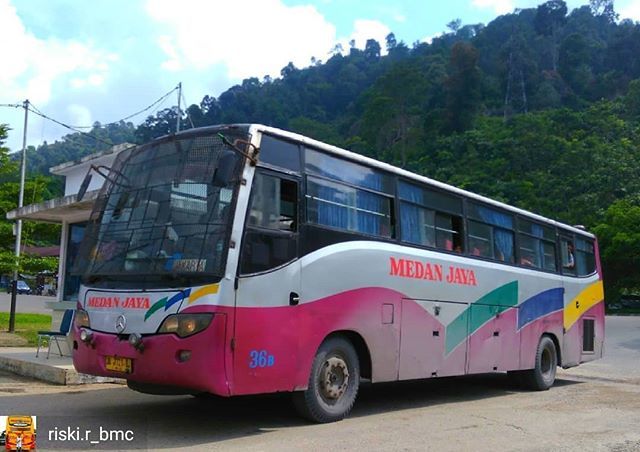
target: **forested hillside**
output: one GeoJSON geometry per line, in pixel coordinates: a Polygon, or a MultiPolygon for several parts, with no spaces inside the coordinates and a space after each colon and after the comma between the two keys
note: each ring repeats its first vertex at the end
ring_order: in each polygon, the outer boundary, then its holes
{"type": "MultiPolygon", "coordinates": [[[[336,47],[327,62],[313,59],[310,68],[283,67],[280,78],[251,78],[215,97],[205,96],[199,105],[191,105],[181,119],[183,128],[223,123],[258,122],[295,131],[515,205],[572,224],[582,224],[600,234],[609,296],[640,289],[640,217],[640,175],[640,24],[618,19],[611,0],[595,0],[570,12],[562,0],[555,0],[499,17],[487,25],[462,25],[458,19],[448,23],[448,32],[428,43],[405,44],[390,33],[383,44],[370,39],[364,49],[336,47]]],[[[99,143],[79,134],[70,134],[57,143],[42,145],[30,157],[30,170],[43,173],[49,167],[107,147],[105,142],[144,141],[175,131],[176,108],[161,110],[136,128],[130,123],[113,124],[103,129],[98,123],[90,133],[100,137],[99,143]]]]}

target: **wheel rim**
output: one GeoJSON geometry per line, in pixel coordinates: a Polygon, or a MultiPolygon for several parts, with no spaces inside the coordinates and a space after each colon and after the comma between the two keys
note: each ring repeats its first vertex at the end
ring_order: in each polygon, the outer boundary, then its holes
{"type": "Polygon", "coordinates": [[[334,356],[329,358],[323,363],[319,378],[319,383],[320,392],[323,398],[330,403],[334,403],[343,396],[347,389],[349,381],[349,369],[344,359],[334,356]]]}

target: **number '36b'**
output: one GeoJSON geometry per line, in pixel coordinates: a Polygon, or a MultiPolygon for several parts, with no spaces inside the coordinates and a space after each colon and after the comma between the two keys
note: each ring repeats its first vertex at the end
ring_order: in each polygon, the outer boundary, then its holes
{"type": "Polygon", "coordinates": [[[265,350],[253,350],[249,352],[250,359],[249,366],[250,368],[265,367],[270,367],[274,365],[275,361],[274,356],[270,354],[265,350]]]}

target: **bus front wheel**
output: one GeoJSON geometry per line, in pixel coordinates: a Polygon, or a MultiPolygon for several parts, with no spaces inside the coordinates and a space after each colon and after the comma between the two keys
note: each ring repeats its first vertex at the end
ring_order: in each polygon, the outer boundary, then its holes
{"type": "Polygon", "coordinates": [[[557,351],[554,341],[549,336],[542,336],[537,349],[534,368],[529,370],[523,371],[520,377],[522,382],[526,388],[534,390],[547,390],[554,384],[558,362],[557,351]]]}
{"type": "Polygon", "coordinates": [[[324,341],[319,348],[313,361],[307,390],[294,393],[293,400],[297,410],[304,417],[314,422],[325,423],[341,420],[348,415],[355,401],[359,387],[360,371],[358,356],[352,344],[343,337],[335,336],[324,341]]]}

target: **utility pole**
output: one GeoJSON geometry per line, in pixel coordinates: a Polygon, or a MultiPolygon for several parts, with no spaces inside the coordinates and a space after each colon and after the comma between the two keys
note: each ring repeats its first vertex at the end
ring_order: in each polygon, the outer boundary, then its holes
{"type": "Polygon", "coordinates": [[[176,126],[176,132],[177,134],[180,130],[180,122],[181,116],[180,114],[182,89],[181,82],[177,85],[178,91],[178,102],[176,126]]]}
{"type": "MultiPolygon", "coordinates": [[[[24,119],[23,138],[20,187],[19,194],[18,209],[23,208],[24,198],[24,190],[26,170],[26,149],[29,101],[28,99],[24,101],[23,106],[25,113],[24,119]]],[[[15,331],[15,317],[17,293],[17,283],[19,275],[17,265],[14,270],[10,309],[9,326],[9,332],[12,333],[15,331]]],[[[18,218],[16,225],[16,238],[15,247],[16,265],[20,256],[21,248],[22,220],[18,218]]]]}

